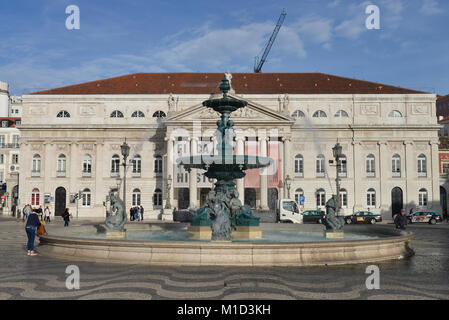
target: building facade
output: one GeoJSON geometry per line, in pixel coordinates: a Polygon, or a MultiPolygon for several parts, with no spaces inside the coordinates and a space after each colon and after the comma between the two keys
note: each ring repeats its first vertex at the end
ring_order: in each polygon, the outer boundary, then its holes
{"type": "Polygon", "coordinates": [[[437,107],[437,115],[439,119],[448,118],[449,116],[449,95],[445,95],[447,96],[438,96],[436,105],[437,107]]]}
{"type": "MultiPolygon", "coordinates": [[[[273,166],[264,170],[249,170],[244,180],[236,181],[241,201],[257,209],[274,209],[277,198],[306,199],[301,205],[305,210],[323,208],[326,202],[335,191],[336,167],[328,161],[333,160],[332,149],[337,142],[342,145],[344,156],[340,172],[343,210],[346,215],[359,210],[369,210],[383,214],[386,219],[402,208],[419,207],[441,211],[440,202],[438,139],[438,126],[436,114],[436,95],[362,81],[321,74],[242,74],[230,75],[233,95],[248,102],[248,106],[234,113],[232,117],[236,134],[234,141],[236,153],[267,155],[274,160],[273,166]]],[[[214,135],[218,114],[202,106],[202,102],[219,92],[217,87],[224,74],[199,73],[195,74],[137,74],[40,92],[23,96],[20,150],[20,205],[51,205],[56,214],[61,214],[66,206],[81,217],[105,216],[104,202],[109,188],[121,183],[116,178],[124,176],[120,146],[125,140],[132,147],[127,168],[126,196],[127,208],[133,205],[143,205],[147,216],[157,219],[168,202],[178,210],[202,205],[213,184],[198,170],[185,171],[175,163],[178,157],[193,154],[209,155],[214,152],[214,135]],[[78,192],[82,195],[79,201],[72,201],[78,192]]]]}
{"type": "MultiPolygon", "coordinates": [[[[0,187],[0,205],[2,212],[10,214],[10,209],[18,197],[19,171],[19,142],[20,132],[17,128],[21,122],[21,118],[12,116],[9,114],[10,106],[9,88],[8,83],[0,82],[0,187]]],[[[16,104],[21,104],[20,99],[17,99],[16,104]]],[[[18,106],[14,109],[20,109],[18,106]]]]}

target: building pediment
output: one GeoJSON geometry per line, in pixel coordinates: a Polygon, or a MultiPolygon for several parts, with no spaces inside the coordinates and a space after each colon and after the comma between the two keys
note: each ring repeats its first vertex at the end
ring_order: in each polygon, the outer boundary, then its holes
{"type": "MultiPolygon", "coordinates": [[[[228,96],[247,101],[248,105],[247,106],[236,111],[231,114],[231,119],[237,124],[240,122],[268,123],[288,125],[291,125],[296,121],[289,116],[278,112],[249,100],[234,95],[228,94],[228,96]]],[[[198,104],[176,114],[169,116],[165,121],[166,124],[173,124],[181,122],[187,122],[202,121],[215,123],[220,117],[219,113],[210,108],[205,107],[201,104],[198,104]]]]}

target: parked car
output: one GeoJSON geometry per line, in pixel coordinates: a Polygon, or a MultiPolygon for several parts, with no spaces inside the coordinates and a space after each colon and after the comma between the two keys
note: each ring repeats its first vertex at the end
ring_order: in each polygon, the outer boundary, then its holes
{"type": "Polygon", "coordinates": [[[441,222],[443,221],[442,217],[439,213],[432,211],[417,211],[407,216],[409,223],[423,223],[436,224],[437,222],[441,222]]]}
{"type": "Polygon", "coordinates": [[[358,211],[353,214],[353,215],[345,217],[345,220],[346,224],[351,224],[364,223],[375,224],[378,222],[382,222],[382,216],[378,214],[368,211],[358,211]]]}
{"type": "Polygon", "coordinates": [[[325,212],[320,210],[308,210],[303,212],[302,211],[303,218],[303,222],[304,224],[309,223],[322,223],[323,220],[325,215],[325,212]]]}
{"type": "Polygon", "coordinates": [[[182,222],[191,222],[194,215],[195,217],[196,213],[196,212],[192,210],[179,210],[173,212],[173,221],[182,222]]]}

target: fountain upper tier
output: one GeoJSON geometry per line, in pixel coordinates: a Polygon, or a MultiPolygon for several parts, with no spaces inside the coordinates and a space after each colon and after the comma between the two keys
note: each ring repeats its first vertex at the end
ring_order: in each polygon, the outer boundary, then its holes
{"type": "Polygon", "coordinates": [[[212,155],[203,155],[178,158],[177,163],[189,170],[194,168],[206,170],[205,176],[209,178],[215,178],[219,180],[225,179],[242,179],[245,175],[244,170],[267,167],[274,162],[271,158],[259,156],[239,155],[234,155],[233,140],[235,134],[233,128],[234,122],[229,119],[231,113],[239,109],[247,106],[247,102],[239,99],[228,97],[227,92],[231,89],[229,80],[225,77],[219,87],[223,93],[223,97],[218,99],[210,99],[203,102],[203,106],[210,108],[221,114],[221,119],[217,121],[217,130],[216,135],[217,145],[216,147],[217,153],[212,155]]]}

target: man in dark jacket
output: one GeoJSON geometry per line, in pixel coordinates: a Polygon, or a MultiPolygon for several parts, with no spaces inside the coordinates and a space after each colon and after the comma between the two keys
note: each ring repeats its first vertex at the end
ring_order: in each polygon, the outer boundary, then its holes
{"type": "Polygon", "coordinates": [[[407,219],[407,217],[405,215],[405,211],[403,208],[401,211],[401,214],[396,216],[395,221],[394,220],[397,229],[405,230],[408,222],[407,219]]]}
{"type": "Polygon", "coordinates": [[[37,228],[41,226],[41,223],[38,216],[35,212],[32,212],[29,216],[25,227],[28,239],[27,248],[27,255],[32,256],[38,255],[34,252],[34,242],[37,228]]]}
{"type": "Polygon", "coordinates": [[[140,206],[140,209],[141,221],[143,221],[144,211],[144,210],[143,206],[140,206]]]}

